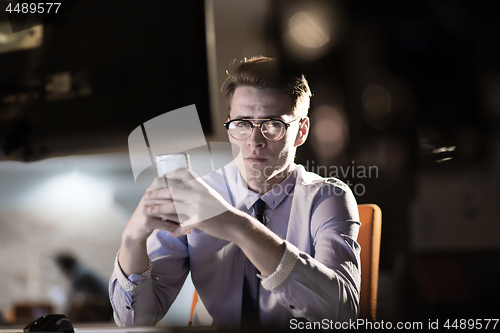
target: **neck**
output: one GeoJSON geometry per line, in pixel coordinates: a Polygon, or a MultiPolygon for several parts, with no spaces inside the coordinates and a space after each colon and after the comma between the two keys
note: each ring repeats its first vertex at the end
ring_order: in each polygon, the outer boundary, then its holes
{"type": "Polygon", "coordinates": [[[248,188],[257,193],[262,195],[268,192],[278,185],[288,177],[290,173],[293,169],[292,164],[291,164],[279,173],[268,179],[263,181],[259,180],[250,181],[246,180],[248,188]]]}

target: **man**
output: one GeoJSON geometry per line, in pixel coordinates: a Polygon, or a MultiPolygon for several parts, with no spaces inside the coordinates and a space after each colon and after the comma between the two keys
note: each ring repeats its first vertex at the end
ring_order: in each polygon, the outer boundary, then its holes
{"type": "Polygon", "coordinates": [[[73,255],[66,253],[60,253],[55,257],[55,261],[63,273],[69,280],[71,284],[71,289],[68,294],[68,316],[71,320],[81,322],[110,321],[112,318],[112,309],[110,305],[106,283],[100,277],[80,263],[73,255]]]}
{"type": "Polygon", "coordinates": [[[122,243],[110,283],[110,294],[115,313],[115,320],[120,325],[155,325],[164,315],[180,290],[189,271],[201,299],[212,320],[201,324],[236,327],[259,323],[265,326],[289,327],[291,319],[318,321],[325,319],[340,321],[355,319],[359,310],[360,273],[359,246],[356,242],[359,220],[356,202],[349,188],[339,180],[322,178],[293,163],[296,149],[306,141],[309,128],[308,110],[311,93],[303,75],[281,77],[275,59],[259,57],[241,63],[230,78],[226,93],[229,114],[226,124],[230,142],[240,149],[234,165],[199,179],[186,169],[179,169],[167,175],[167,180],[185,180],[187,185],[162,187],[159,178],[146,192],[123,232],[122,243]],[[185,226],[177,224],[181,217],[200,222],[185,226]]]}

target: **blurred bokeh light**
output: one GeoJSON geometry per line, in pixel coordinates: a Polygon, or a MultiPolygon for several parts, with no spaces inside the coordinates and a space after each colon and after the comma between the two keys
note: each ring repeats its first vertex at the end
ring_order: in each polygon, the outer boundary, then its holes
{"type": "Polygon", "coordinates": [[[320,158],[327,159],[331,159],[337,156],[347,145],[349,138],[349,131],[347,119],[344,111],[337,107],[329,105],[321,105],[313,110],[311,114],[311,123],[313,124],[311,130],[311,139],[314,141],[312,146],[320,158]]]}

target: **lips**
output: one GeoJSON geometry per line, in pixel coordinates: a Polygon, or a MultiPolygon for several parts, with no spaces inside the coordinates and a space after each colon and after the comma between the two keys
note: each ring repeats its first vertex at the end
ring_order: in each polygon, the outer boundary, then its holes
{"type": "Polygon", "coordinates": [[[261,156],[255,155],[251,155],[253,156],[250,156],[244,159],[251,162],[263,162],[267,160],[268,159],[261,156]]]}

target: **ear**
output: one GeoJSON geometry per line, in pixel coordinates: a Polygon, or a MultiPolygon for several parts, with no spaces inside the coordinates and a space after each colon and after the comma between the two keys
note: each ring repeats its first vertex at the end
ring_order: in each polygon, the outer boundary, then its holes
{"type": "Polygon", "coordinates": [[[309,125],[310,125],[308,117],[304,117],[306,118],[303,118],[300,124],[299,130],[295,141],[294,147],[297,147],[303,144],[306,140],[308,136],[309,130],[309,125]]]}

